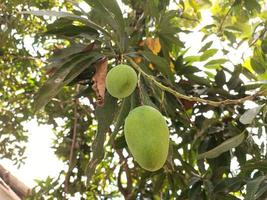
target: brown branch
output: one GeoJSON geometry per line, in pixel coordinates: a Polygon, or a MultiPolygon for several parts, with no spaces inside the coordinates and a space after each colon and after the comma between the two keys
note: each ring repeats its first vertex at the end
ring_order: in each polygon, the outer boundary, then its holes
{"type": "Polygon", "coordinates": [[[21,197],[20,199],[9,186],[0,178],[0,199],[3,200],[1,199],[6,200],[21,200],[21,197]]]}
{"type": "Polygon", "coordinates": [[[164,91],[166,91],[178,98],[183,99],[190,101],[193,101],[207,104],[212,106],[217,107],[225,105],[234,105],[243,103],[248,100],[252,100],[256,97],[262,95],[266,92],[267,92],[267,89],[260,91],[252,95],[247,96],[239,99],[228,99],[220,101],[214,101],[197,97],[189,96],[182,94],[169,87],[168,87],[157,81],[154,77],[150,75],[145,73],[131,58],[127,56],[127,58],[134,68],[140,72],[147,78],[157,86],[164,91]]]}
{"type": "MultiPolygon", "coordinates": [[[[69,185],[69,181],[73,167],[74,156],[74,152],[76,143],[77,135],[77,117],[78,119],[77,112],[77,105],[79,104],[78,100],[79,102],[78,98],[75,99],[74,108],[74,118],[73,131],[72,142],[70,151],[69,160],[69,167],[67,173],[65,177],[64,185],[64,189],[65,193],[68,193],[69,189],[68,187],[69,185]]],[[[76,90],[77,93],[79,90],[79,85],[77,85],[76,90]]]]}
{"type": "Polygon", "coordinates": [[[0,166],[0,176],[1,180],[0,182],[1,186],[3,186],[2,182],[3,181],[16,193],[19,197],[23,199],[27,197],[31,194],[31,189],[19,180],[14,176],[7,170],[1,165],[0,166]]]}

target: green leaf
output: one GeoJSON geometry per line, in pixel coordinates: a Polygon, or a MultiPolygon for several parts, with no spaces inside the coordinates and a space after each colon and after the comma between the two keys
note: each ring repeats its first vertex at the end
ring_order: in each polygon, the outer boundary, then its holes
{"type": "Polygon", "coordinates": [[[204,61],[213,56],[217,53],[218,49],[210,49],[204,52],[203,53],[200,57],[200,61],[204,61]]]}
{"type": "Polygon", "coordinates": [[[87,179],[87,183],[89,183],[91,179],[91,178],[94,173],[97,166],[101,161],[104,157],[104,143],[106,138],[106,134],[109,130],[111,124],[112,124],[117,108],[117,99],[113,97],[107,92],[106,91],[105,97],[105,101],[103,106],[99,107],[96,108],[95,114],[98,121],[96,137],[95,138],[92,145],[92,149],[93,155],[87,166],[86,171],[87,179]]]}
{"type": "Polygon", "coordinates": [[[24,11],[20,13],[23,14],[30,14],[38,16],[49,16],[53,17],[66,18],[70,20],[76,20],[81,22],[85,24],[94,29],[99,30],[104,34],[108,36],[110,36],[110,34],[104,29],[100,26],[96,24],[90,20],[86,18],[70,13],[66,12],[58,11],[44,10],[41,10],[37,11],[24,11]]]}
{"type": "Polygon", "coordinates": [[[214,59],[216,60],[212,60],[206,63],[205,66],[205,67],[215,65],[221,65],[228,61],[227,59],[214,59]]]}
{"type": "Polygon", "coordinates": [[[206,50],[210,48],[213,42],[214,41],[211,41],[207,43],[199,50],[199,54],[201,52],[205,52],[206,50]]]}
{"type": "Polygon", "coordinates": [[[40,89],[35,97],[34,106],[33,106],[35,111],[39,110],[40,109],[47,104],[50,100],[52,98],[61,90],[63,86],[67,85],[69,83],[83,71],[88,67],[92,65],[92,63],[98,60],[101,56],[103,56],[98,53],[94,52],[88,53],[84,53],[73,56],[58,69],[49,80],[46,81],[44,85],[40,89]]]}
{"type": "Polygon", "coordinates": [[[229,139],[225,141],[216,147],[204,153],[198,155],[198,159],[209,158],[215,158],[222,154],[223,153],[229,151],[229,150],[238,146],[242,143],[245,137],[245,135],[246,134],[242,133],[229,139]]]}
{"type": "Polygon", "coordinates": [[[255,11],[259,12],[261,11],[261,7],[259,3],[255,0],[244,0],[244,4],[246,9],[250,11],[256,10],[255,11]]]}
{"type": "Polygon", "coordinates": [[[267,38],[266,38],[262,41],[261,45],[261,49],[264,54],[267,54],[267,38]]]}
{"type": "Polygon", "coordinates": [[[257,179],[252,180],[247,183],[246,194],[245,199],[243,200],[255,200],[255,195],[258,190],[260,185],[266,178],[265,176],[260,176],[256,178],[257,179]]]}
{"type": "Polygon", "coordinates": [[[140,81],[139,87],[140,97],[141,103],[145,105],[148,105],[157,109],[158,109],[156,105],[152,102],[149,95],[147,91],[146,85],[142,82],[144,81],[140,81]]]}
{"type": "Polygon", "coordinates": [[[251,58],[250,63],[253,69],[256,73],[261,74],[265,73],[266,69],[264,65],[265,64],[263,64],[255,59],[253,58],[251,58]]]}
{"type": "Polygon", "coordinates": [[[217,71],[215,78],[215,83],[220,87],[222,87],[226,82],[226,76],[223,70],[219,70],[221,71],[217,71]]]}
{"type": "Polygon", "coordinates": [[[53,29],[48,30],[45,34],[50,34],[61,35],[71,37],[82,34],[95,35],[95,36],[99,35],[97,31],[96,30],[91,28],[92,27],[84,26],[67,25],[65,26],[53,29]]]}
{"type": "Polygon", "coordinates": [[[87,3],[92,6],[99,15],[100,16],[112,27],[112,29],[118,33],[117,36],[116,40],[119,42],[119,46],[122,51],[124,51],[125,46],[127,42],[124,40],[126,40],[125,31],[125,24],[122,13],[118,4],[116,0],[102,1],[104,0],[86,0],[87,3]]]}
{"type": "Polygon", "coordinates": [[[228,31],[224,31],[224,33],[227,38],[231,43],[235,43],[236,41],[236,37],[234,33],[228,31]]]}
{"type": "Polygon", "coordinates": [[[111,136],[110,141],[109,143],[113,141],[114,138],[119,131],[120,128],[123,124],[125,120],[125,119],[130,111],[131,109],[131,96],[128,97],[123,99],[120,107],[119,112],[116,118],[115,126],[114,131],[113,131],[111,136]]]}
{"type": "Polygon", "coordinates": [[[259,199],[261,196],[262,195],[267,191],[267,184],[263,185],[265,186],[260,187],[256,194],[255,195],[255,199],[259,199]]]}
{"type": "Polygon", "coordinates": [[[240,118],[239,121],[244,124],[251,124],[257,115],[260,111],[263,106],[264,105],[260,105],[260,106],[247,110],[240,118]]]}
{"type": "Polygon", "coordinates": [[[170,69],[168,62],[163,58],[154,54],[151,52],[147,51],[143,51],[142,53],[143,57],[149,61],[150,62],[154,64],[155,64],[156,68],[164,75],[168,77],[170,80],[174,81],[174,77],[173,74],[170,69]]]}

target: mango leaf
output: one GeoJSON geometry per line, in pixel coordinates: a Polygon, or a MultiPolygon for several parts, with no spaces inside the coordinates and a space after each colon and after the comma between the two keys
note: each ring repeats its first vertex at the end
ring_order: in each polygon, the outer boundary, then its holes
{"type": "Polygon", "coordinates": [[[225,141],[216,147],[208,151],[198,155],[198,159],[209,158],[209,159],[218,157],[220,155],[225,152],[229,151],[229,150],[238,146],[242,143],[245,137],[245,133],[242,133],[229,139],[225,141]]]}
{"type": "Polygon", "coordinates": [[[111,137],[110,135],[110,139],[109,143],[111,143],[115,137],[118,132],[119,132],[120,128],[123,124],[131,109],[131,96],[128,97],[123,99],[120,107],[119,110],[118,114],[116,118],[115,126],[114,131],[113,130],[111,137]]]}
{"type": "Polygon", "coordinates": [[[174,81],[174,77],[173,74],[170,69],[168,62],[163,58],[154,54],[151,52],[147,51],[143,51],[142,53],[143,57],[147,59],[150,62],[154,64],[155,64],[156,68],[164,75],[168,77],[170,80],[174,81]]]}
{"type": "Polygon", "coordinates": [[[256,60],[257,59],[251,58],[250,62],[251,66],[255,72],[259,74],[263,74],[266,70],[265,66],[261,62],[256,60]]]}
{"type": "Polygon", "coordinates": [[[235,43],[236,42],[236,38],[235,34],[229,31],[224,31],[224,34],[231,43],[235,43]]]}
{"type": "Polygon", "coordinates": [[[100,58],[102,57],[99,53],[93,52],[89,53],[89,55],[87,51],[88,56],[84,53],[80,53],[73,56],[67,61],[54,73],[50,79],[45,82],[45,83],[38,92],[35,98],[34,105],[34,110],[36,111],[40,109],[47,104],[50,100],[52,98],[61,90],[63,86],[67,85],[69,83],[83,71],[88,67],[94,62],[100,58]]]}
{"type": "Polygon", "coordinates": [[[261,45],[261,49],[264,54],[267,54],[267,38],[266,38],[262,41],[261,45]]]}
{"type": "Polygon", "coordinates": [[[107,92],[106,92],[104,105],[96,108],[95,114],[98,121],[96,137],[95,138],[92,145],[92,149],[93,155],[87,166],[86,171],[87,179],[87,183],[89,183],[94,172],[97,166],[101,161],[104,157],[104,144],[106,137],[106,133],[108,132],[109,128],[113,121],[117,108],[117,99],[113,97],[107,92]]]}
{"type": "Polygon", "coordinates": [[[244,124],[250,124],[252,123],[254,119],[260,111],[263,106],[264,105],[260,105],[260,106],[247,110],[240,118],[239,121],[244,124]]]}
{"type": "Polygon", "coordinates": [[[255,199],[259,199],[261,196],[262,195],[267,191],[267,184],[263,185],[265,186],[260,187],[258,191],[255,195],[255,199]]]}
{"type": "Polygon", "coordinates": [[[219,70],[221,71],[217,71],[215,78],[215,83],[220,87],[222,87],[226,82],[226,76],[223,70],[219,70]]]}
{"type": "Polygon", "coordinates": [[[226,59],[214,59],[216,60],[212,60],[206,63],[205,66],[205,67],[215,65],[219,65],[223,64],[229,60],[226,59]]]}
{"type": "Polygon", "coordinates": [[[260,176],[256,178],[257,179],[252,180],[247,183],[246,194],[245,199],[243,200],[255,200],[255,195],[258,190],[260,185],[266,178],[265,176],[260,176]]]}
{"type": "Polygon", "coordinates": [[[217,53],[218,49],[210,49],[206,51],[200,56],[200,61],[204,61],[213,56],[217,53]]]}
{"type": "Polygon", "coordinates": [[[119,37],[117,39],[120,43],[120,45],[119,45],[122,50],[124,49],[127,42],[124,40],[126,40],[125,33],[125,24],[122,13],[118,4],[116,0],[103,1],[101,0],[86,0],[87,3],[95,9],[95,10],[112,28],[114,30],[117,32],[119,37]]]}
{"type": "Polygon", "coordinates": [[[197,52],[201,53],[199,52],[204,52],[211,47],[211,46],[213,42],[214,41],[211,41],[207,43],[197,52]]]}
{"type": "Polygon", "coordinates": [[[95,35],[95,36],[99,35],[97,31],[94,29],[88,26],[81,26],[71,25],[67,25],[65,26],[53,29],[51,29],[45,32],[45,34],[50,34],[61,35],[71,37],[82,34],[95,35]]]}
{"type": "Polygon", "coordinates": [[[66,18],[70,20],[76,20],[83,23],[96,30],[98,30],[102,32],[104,34],[110,36],[110,34],[104,29],[100,26],[88,19],[71,13],[59,11],[44,10],[41,10],[37,11],[24,11],[19,13],[24,14],[30,14],[38,16],[49,16],[53,17],[66,18]]]}

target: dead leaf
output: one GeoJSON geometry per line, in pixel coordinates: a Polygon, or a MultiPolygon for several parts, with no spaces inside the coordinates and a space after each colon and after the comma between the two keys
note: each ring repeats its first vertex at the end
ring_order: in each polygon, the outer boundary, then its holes
{"type": "Polygon", "coordinates": [[[97,98],[97,103],[96,101],[97,106],[102,106],[104,102],[105,90],[105,81],[107,73],[108,59],[105,57],[99,61],[95,66],[96,67],[96,71],[92,79],[93,83],[93,85],[92,87],[96,94],[97,98]]]}

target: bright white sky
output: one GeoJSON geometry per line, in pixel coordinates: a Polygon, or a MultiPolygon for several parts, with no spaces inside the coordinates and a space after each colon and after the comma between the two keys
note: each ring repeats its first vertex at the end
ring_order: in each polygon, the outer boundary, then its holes
{"type": "MultiPolygon", "coordinates": [[[[58,175],[60,170],[65,169],[65,167],[62,162],[58,160],[51,148],[54,135],[51,126],[45,125],[39,126],[35,120],[26,123],[25,126],[29,131],[29,140],[27,145],[26,154],[27,157],[26,162],[20,169],[16,169],[12,164],[12,162],[7,160],[1,161],[1,164],[9,170],[16,176],[26,184],[31,187],[35,186],[34,179],[44,179],[48,176],[54,177],[58,175]]],[[[191,48],[188,53],[192,55],[196,54],[201,46],[202,33],[197,32],[201,27],[197,27],[192,33],[188,34],[181,34],[181,39],[186,42],[185,46],[191,48]]],[[[252,54],[251,50],[248,48],[248,44],[244,43],[239,49],[238,51],[234,51],[229,54],[229,58],[235,63],[240,63],[242,55],[248,57],[252,54]]],[[[201,25],[202,27],[210,23],[212,19],[211,17],[211,13],[204,11],[203,14],[203,21],[201,25]]],[[[215,48],[221,48],[220,42],[215,37],[209,39],[214,41],[213,46],[215,48]]],[[[251,103],[247,103],[247,108],[256,106],[251,103]]],[[[28,38],[26,43],[31,44],[31,38],[28,38]]],[[[220,52],[217,56],[221,56],[220,52]]],[[[32,50],[31,46],[28,48],[32,50]]]]}

